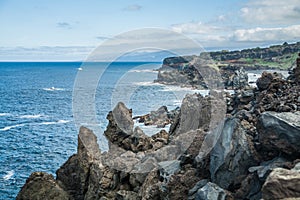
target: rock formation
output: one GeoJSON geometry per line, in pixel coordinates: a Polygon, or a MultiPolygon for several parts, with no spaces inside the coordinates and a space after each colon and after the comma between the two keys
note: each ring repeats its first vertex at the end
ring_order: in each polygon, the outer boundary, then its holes
{"type": "Polygon", "coordinates": [[[175,117],[178,113],[179,111],[179,107],[176,108],[176,109],[169,111],[168,110],[166,106],[162,106],[155,111],[152,111],[148,114],[141,116],[137,116],[133,117],[134,120],[138,120],[139,123],[144,123],[145,126],[154,125],[156,125],[158,129],[159,128],[163,128],[167,125],[173,122],[175,117]]]}
{"type": "MultiPolygon", "coordinates": [[[[109,151],[101,153],[98,146],[96,137],[91,130],[81,127],[79,132],[77,154],[70,157],[66,163],[57,170],[55,180],[52,175],[41,172],[35,172],[28,179],[17,196],[17,200],[26,199],[73,199],[77,200],[136,199],[150,200],[155,199],[187,199],[191,200],[208,199],[269,199],[300,198],[300,126],[299,122],[300,104],[300,88],[297,76],[298,65],[289,78],[285,80],[278,74],[264,73],[258,81],[258,88],[238,90],[232,95],[211,91],[209,96],[204,97],[198,94],[188,95],[183,99],[181,107],[174,118],[169,132],[162,130],[151,136],[146,136],[139,127],[134,127],[131,110],[122,103],[118,103],[114,109],[107,115],[108,125],[105,134],[109,143],[109,151]]],[[[152,113],[152,117],[165,120],[168,112],[164,107],[152,113]]]]}

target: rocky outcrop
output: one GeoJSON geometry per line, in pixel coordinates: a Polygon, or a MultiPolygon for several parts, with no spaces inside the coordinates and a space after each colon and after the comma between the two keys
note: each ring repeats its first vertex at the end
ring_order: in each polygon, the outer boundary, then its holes
{"type": "MultiPolygon", "coordinates": [[[[168,66],[167,67],[165,63],[162,68],[159,71],[156,82],[157,82],[169,85],[177,85],[185,87],[193,87],[201,89],[206,88],[208,87],[204,81],[204,80],[200,72],[194,64],[189,63],[185,61],[185,62],[178,63],[175,65],[173,64],[168,66]]],[[[173,59],[175,58],[166,58],[169,59],[173,59]]]]}
{"type": "Polygon", "coordinates": [[[168,109],[166,106],[162,106],[155,111],[152,111],[148,114],[141,116],[137,116],[133,117],[133,120],[138,120],[139,123],[144,123],[145,126],[154,125],[156,125],[157,128],[163,128],[167,125],[173,122],[175,117],[178,113],[180,109],[178,108],[180,107],[175,108],[174,110],[168,111],[168,109]]]}
{"type": "Polygon", "coordinates": [[[184,87],[190,87],[199,89],[203,89],[212,88],[212,81],[216,86],[213,87],[225,86],[226,89],[239,89],[249,87],[248,82],[248,76],[243,67],[238,67],[229,65],[218,69],[211,67],[211,63],[208,64],[209,58],[202,58],[203,56],[198,57],[193,57],[193,60],[186,61],[182,58],[180,59],[175,57],[167,58],[163,61],[163,66],[157,71],[159,71],[157,79],[155,81],[163,84],[172,85],[178,85],[184,87]],[[219,76],[219,78],[216,77],[219,76]]]}
{"type": "Polygon", "coordinates": [[[52,175],[42,172],[34,172],[29,177],[16,198],[18,200],[42,200],[40,199],[47,200],[67,200],[71,199],[71,198],[67,192],[58,184],[57,183],[52,175]]]}
{"type": "Polygon", "coordinates": [[[53,176],[41,172],[37,173],[33,173],[29,178],[23,188],[20,192],[18,196],[19,199],[83,199],[88,189],[89,185],[90,168],[93,163],[97,161],[100,162],[99,159],[101,154],[97,143],[97,139],[93,132],[85,127],[81,127],[79,132],[78,139],[78,145],[77,154],[70,157],[66,163],[57,170],[56,174],[57,176],[55,181],[53,176]]]}
{"type": "Polygon", "coordinates": [[[57,177],[57,182],[75,199],[83,199],[86,192],[88,188],[88,182],[90,171],[90,167],[94,161],[100,158],[100,152],[96,137],[91,130],[81,126],[78,137],[78,143],[77,154],[71,156],[65,164],[58,169],[56,173],[57,177]]]}
{"type": "Polygon", "coordinates": [[[275,168],[268,177],[262,188],[262,195],[263,199],[267,200],[280,199],[288,199],[286,198],[294,199],[295,198],[299,199],[300,197],[300,163],[298,163],[295,168],[289,170],[282,168],[275,168]]]}

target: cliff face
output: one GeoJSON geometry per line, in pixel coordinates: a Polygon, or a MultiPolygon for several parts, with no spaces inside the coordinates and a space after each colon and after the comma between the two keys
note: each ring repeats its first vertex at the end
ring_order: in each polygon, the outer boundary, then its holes
{"type": "Polygon", "coordinates": [[[200,68],[209,68],[212,70],[218,70],[223,80],[223,84],[226,89],[239,89],[248,87],[248,77],[244,70],[282,69],[286,70],[295,68],[297,55],[300,50],[300,42],[293,44],[286,44],[273,46],[266,48],[259,48],[247,49],[239,51],[226,51],[226,50],[214,52],[204,52],[197,56],[187,56],[171,57],[163,59],[163,64],[159,71],[158,77],[156,81],[164,84],[179,85],[185,87],[193,87],[201,89],[207,89],[208,86],[205,80],[207,77],[201,73],[200,68]]]}
{"type": "Polygon", "coordinates": [[[206,57],[190,56],[192,57],[174,57],[166,58],[163,62],[163,66],[157,71],[159,71],[157,79],[155,82],[172,85],[177,85],[185,87],[191,87],[199,89],[208,89],[213,85],[217,87],[225,86],[226,89],[239,89],[243,88],[248,87],[248,77],[243,67],[230,65],[224,66],[217,68],[212,60],[206,57]],[[216,78],[220,77],[221,79],[216,78]]]}
{"type": "Polygon", "coordinates": [[[239,51],[225,51],[227,50],[213,52],[209,52],[211,58],[217,61],[228,61],[232,60],[249,59],[262,59],[267,61],[271,61],[271,62],[275,60],[279,61],[279,58],[282,56],[298,53],[300,49],[300,42],[294,44],[290,44],[286,43],[279,45],[272,46],[265,48],[258,48],[260,47],[250,49],[246,49],[239,51]]]}
{"type": "Polygon", "coordinates": [[[109,123],[105,134],[109,143],[109,152],[100,153],[96,138],[91,130],[81,127],[79,132],[77,154],[70,157],[67,162],[56,171],[57,178],[42,172],[35,172],[28,179],[17,196],[17,200],[26,199],[67,199],[86,200],[93,199],[97,200],[114,199],[134,200],[139,199],[149,200],[158,199],[252,199],[269,199],[300,198],[300,183],[300,88],[298,71],[300,67],[300,62],[287,81],[277,74],[264,73],[261,78],[257,80],[258,89],[241,90],[232,95],[213,92],[207,97],[196,94],[186,96],[179,111],[173,121],[169,132],[162,130],[150,137],[144,134],[140,128],[133,126],[132,113],[123,103],[119,103],[107,116],[109,123]]]}

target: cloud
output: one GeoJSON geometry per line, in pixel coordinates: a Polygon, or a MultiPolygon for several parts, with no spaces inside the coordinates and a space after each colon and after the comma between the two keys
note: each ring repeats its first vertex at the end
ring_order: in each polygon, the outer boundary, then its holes
{"type": "Polygon", "coordinates": [[[172,30],[179,33],[188,34],[206,34],[214,32],[219,30],[219,28],[215,26],[209,24],[205,24],[201,22],[186,22],[188,23],[175,24],[171,26],[172,30]]]}
{"type": "Polygon", "coordinates": [[[265,0],[251,0],[244,6],[246,7],[241,8],[241,15],[244,20],[248,23],[265,24],[292,24],[299,23],[300,13],[300,1],[298,0],[287,0],[283,1],[265,0]]]}
{"type": "Polygon", "coordinates": [[[142,6],[141,6],[137,4],[132,4],[134,5],[130,5],[124,8],[123,10],[126,11],[138,11],[142,9],[142,6]]]}
{"type": "Polygon", "coordinates": [[[57,27],[61,28],[70,29],[72,28],[71,24],[66,22],[58,22],[57,25],[57,27]]]}
{"type": "Polygon", "coordinates": [[[30,48],[24,47],[0,47],[0,55],[1,61],[77,61],[84,60],[87,55],[89,55],[95,47],[87,46],[43,46],[39,47],[30,48]]]}
{"type": "Polygon", "coordinates": [[[234,31],[233,36],[232,34],[231,39],[235,41],[246,42],[256,42],[277,41],[285,41],[296,40],[300,40],[300,25],[293,25],[291,26],[284,27],[268,28],[260,28],[260,27],[249,29],[241,29],[234,31]]]}

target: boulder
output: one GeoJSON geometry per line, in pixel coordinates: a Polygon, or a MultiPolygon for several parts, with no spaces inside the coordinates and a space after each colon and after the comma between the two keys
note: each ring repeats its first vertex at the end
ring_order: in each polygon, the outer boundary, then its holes
{"type": "Polygon", "coordinates": [[[248,135],[247,135],[239,122],[239,120],[235,118],[230,118],[225,121],[224,127],[222,131],[219,139],[213,149],[210,155],[210,170],[212,183],[213,182],[217,184],[224,189],[228,189],[231,184],[240,176],[247,175],[248,173],[248,168],[255,165],[257,163],[253,154],[254,150],[253,145],[248,135]]]}
{"type": "Polygon", "coordinates": [[[294,157],[300,154],[300,112],[298,111],[293,113],[291,112],[280,113],[272,112],[264,112],[260,117],[257,124],[257,130],[259,134],[259,141],[265,149],[271,151],[282,152],[294,157]]]}
{"type": "Polygon", "coordinates": [[[221,188],[217,185],[213,183],[209,182],[208,183],[198,190],[195,196],[195,200],[203,200],[212,199],[225,200],[229,200],[234,198],[230,195],[230,193],[221,188]]]}
{"type": "Polygon", "coordinates": [[[259,90],[264,90],[268,89],[268,88],[275,79],[281,79],[283,76],[280,74],[276,72],[273,73],[263,72],[260,78],[257,79],[256,84],[259,90]]]}
{"type": "Polygon", "coordinates": [[[16,198],[18,200],[67,200],[71,199],[71,198],[68,193],[61,188],[59,184],[56,183],[52,175],[42,172],[35,172],[30,175],[30,176],[26,181],[25,185],[23,186],[18,195],[16,198]]]}
{"type": "Polygon", "coordinates": [[[263,199],[267,200],[280,199],[291,198],[289,199],[296,198],[300,198],[300,164],[298,163],[292,170],[288,170],[283,168],[277,168],[275,169],[271,172],[263,186],[262,191],[262,195],[263,199]]]}

